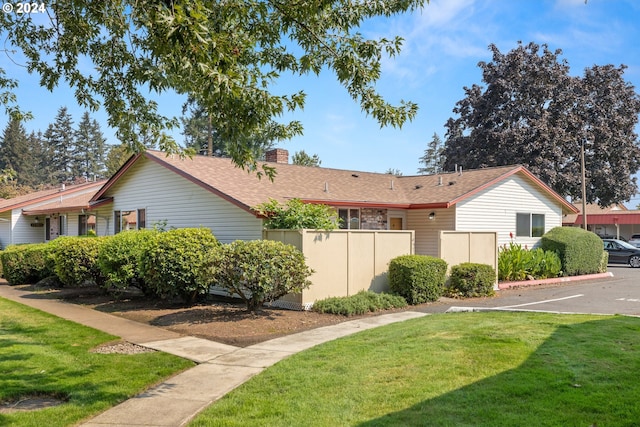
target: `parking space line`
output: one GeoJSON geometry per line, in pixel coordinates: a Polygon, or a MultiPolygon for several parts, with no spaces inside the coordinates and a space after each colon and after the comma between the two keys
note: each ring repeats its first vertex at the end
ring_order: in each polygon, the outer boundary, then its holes
{"type": "Polygon", "coordinates": [[[541,301],[534,302],[515,305],[505,306],[499,307],[495,307],[495,309],[503,309],[521,307],[532,305],[541,304],[552,302],[560,301],[585,296],[582,294],[578,294],[570,296],[561,298],[545,300],[541,301]]]}

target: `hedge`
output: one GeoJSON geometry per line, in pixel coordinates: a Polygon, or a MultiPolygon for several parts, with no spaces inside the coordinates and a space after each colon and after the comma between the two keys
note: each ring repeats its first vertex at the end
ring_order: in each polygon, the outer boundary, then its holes
{"type": "Polygon", "coordinates": [[[447,265],[446,261],[439,258],[421,255],[405,255],[391,259],[388,273],[390,289],[395,293],[404,297],[409,304],[418,304],[431,301],[435,301],[443,295],[446,277],[447,265]]]}
{"type": "Polygon", "coordinates": [[[495,294],[494,287],[496,279],[496,272],[492,266],[485,264],[471,263],[467,262],[454,266],[451,268],[449,285],[447,291],[452,296],[470,297],[491,296],[495,294]]]}
{"type": "Polygon", "coordinates": [[[51,260],[51,247],[49,244],[42,243],[38,244],[29,244],[8,246],[5,250],[0,253],[3,275],[10,285],[16,285],[28,283],[33,283],[50,276],[54,275],[53,264],[51,260]]]}
{"type": "Polygon", "coordinates": [[[136,287],[141,290],[144,294],[152,294],[151,290],[147,286],[141,271],[140,264],[141,259],[146,247],[149,243],[158,233],[158,231],[145,229],[136,231],[124,231],[110,237],[100,248],[98,256],[98,265],[105,278],[104,286],[108,292],[117,295],[131,286],[136,287]]]}
{"type": "Polygon", "coordinates": [[[105,279],[98,265],[97,260],[100,247],[109,237],[63,237],[55,238],[51,247],[55,268],[56,275],[63,285],[72,287],[92,285],[103,286],[105,279]]]}
{"type": "Polygon", "coordinates": [[[220,244],[208,228],[180,228],[158,233],[149,238],[145,243],[144,248],[140,253],[140,272],[150,292],[163,299],[181,298],[187,303],[194,303],[199,296],[208,294],[218,262],[220,244]]]}

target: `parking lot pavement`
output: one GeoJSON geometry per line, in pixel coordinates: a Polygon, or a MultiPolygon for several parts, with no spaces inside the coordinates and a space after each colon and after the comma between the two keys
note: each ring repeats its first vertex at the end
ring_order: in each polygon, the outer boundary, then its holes
{"type": "Polygon", "coordinates": [[[640,270],[621,265],[610,265],[608,270],[614,274],[611,278],[526,287],[497,291],[496,297],[460,300],[443,298],[436,303],[419,307],[420,311],[432,313],[455,311],[459,308],[466,310],[473,308],[530,311],[543,311],[565,313],[618,314],[640,316],[640,270]]]}

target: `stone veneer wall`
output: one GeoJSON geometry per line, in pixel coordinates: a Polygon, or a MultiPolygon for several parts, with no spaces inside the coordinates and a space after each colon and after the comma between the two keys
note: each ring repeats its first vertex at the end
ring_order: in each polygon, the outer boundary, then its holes
{"type": "Polygon", "coordinates": [[[361,220],[361,229],[376,230],[387,230],[387,226],[388,218],[387,209],[365,208],[360,210],[361,220]]]}

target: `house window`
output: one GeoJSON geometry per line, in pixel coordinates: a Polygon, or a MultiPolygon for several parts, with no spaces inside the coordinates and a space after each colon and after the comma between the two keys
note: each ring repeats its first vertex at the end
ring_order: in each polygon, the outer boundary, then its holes
{"type": "Polygon", "coordinates": [[[122,228],[121,225],[121,220],[122,218],[121,211],[117,210],[118,211],[114,211],[114,234],[116,234],[120,232],[122,228]]]}
{"type": "Polygon", "coordinates": [[[340,220],[340,229],[360,229],[360,210],[356,208],[338,208],[338,213],[340,220]]]}
{"type": "Polygon", "coordinates": [[[516,216],[516,236],[525,237],[540,237],[544,234],[545,228],[545,214],[517,213],[516,216]]]}
{"type": "Polygon", "coordinates": [[[87,235],[88,229],[88,215],[87,215],[81,214],[83,215],[78,215],[78,235],[81,236],[87,235]]]}
{"type": "Polygon", "coordinates": [[[137,229],[142,229],[146,228],[146,209],[138,209],[137,212],[137,229]]]}

